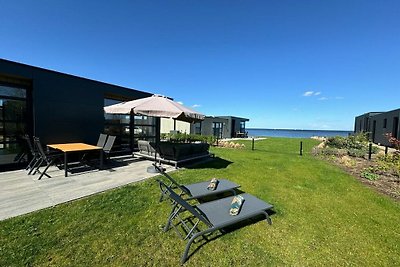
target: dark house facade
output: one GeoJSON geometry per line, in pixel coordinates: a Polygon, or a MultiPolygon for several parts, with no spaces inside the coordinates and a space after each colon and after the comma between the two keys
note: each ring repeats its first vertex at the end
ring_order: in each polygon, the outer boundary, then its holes
{"type": "Polygon", "coordinates": [[[245,123],[250,119],[231,116],[216,116],[218,117],[210,116],[206,116],[204,120],[201,122],[196,123],[191,125],[191,130],[189,131],[193,134],[212,135],[219,138],[227,138],[242,137],[246,136],[246,132],[245,123]]]}
{"type": "Polygon", "coordinates": [[[150,93],[105,83],[58,72],[1,59],[0,60],[0,169],[16,164],[15,157],[22,148],[21,136],[25,134],[40,137],[43,144],[75,142],[83,142],[95,145],[100,133],[105,132],[117,135],[118,145],[133,148],[133,138],[136,131],[143,135],[147,134],[149,138],[156,138],[159,120],[138,116],[131,120],[129,116],[120,117],[116,116],[105,117],[103,107],[109,104],[146,97],[151,95],[150,93]]]}
{"type": "Polygon", "coordinates": [[[395,138],[400,138],[399,117],[400,119],[400,109],[390,111],[386,112],[374,112],[366,113],[355,118],[354,133],[364,132],[368,133],[371,141],[378,144],[385,145],[390,145],[385,135],[386,134],[391,133],[395,138]]]}

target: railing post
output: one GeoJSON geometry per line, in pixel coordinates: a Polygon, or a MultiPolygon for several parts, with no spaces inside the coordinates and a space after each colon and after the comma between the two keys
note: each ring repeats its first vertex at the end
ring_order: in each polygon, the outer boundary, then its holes
{"type": "Polygon", "coordinates": [[[303,143],[304,142],[300,141],[300,154],[302,157],[303,153],[303,143]]]}
{"type": "Polygon", "coordinates": [[[388,153],[388,146],[385,146],[385,155],[389,154],[388,153]]]}
{"type": "Polygon", "coordinates": [[[254,138],[252,138],[252,150],[254,150],[254,138]]]}
{"type": "Polygon", "coordinates": [[[372,154],[372,143],[369,143],[369,151],[368,160],[371,160],[372,154]]]}

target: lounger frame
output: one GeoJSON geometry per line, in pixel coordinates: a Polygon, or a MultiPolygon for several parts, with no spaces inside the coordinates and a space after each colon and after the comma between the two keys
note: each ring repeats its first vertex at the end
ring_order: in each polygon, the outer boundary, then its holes
{"type": "Polygon", "coordinates": [[[161,180],[157,180],[162,188],[165,189],[168,196],[174,203],[174,208],[168,219],[168,229],[170,225],[176,230],[181,238],[188,241],[181,259],[182,264],[187,261],[191,244],[199,237],[205,237],[209,234],[227,227],[232,226],[249,219],[259,216],[265,216],[267,222],[270,226],[272,223],[267,211],[273,207],[272,205],[257,198],[249,194],[242,194],[245,200],[239,214],[235,216],[229,215],[230,203],[233,197],[229,197],[208,202],[193,206],[191,205],[179,195],[175,193],[173,189],[164,184],[161,180]],[[188,225],[181,216],[183,210],[188,212],[198,220],[192,226],[188,225]],[[179,220],[179,224],[186,230],[187,234],[186,236],[182,236],[173,222],[175,219],[179,220]],[[202,222],[208,228],[202,231],[197,226],[202,222]]]}

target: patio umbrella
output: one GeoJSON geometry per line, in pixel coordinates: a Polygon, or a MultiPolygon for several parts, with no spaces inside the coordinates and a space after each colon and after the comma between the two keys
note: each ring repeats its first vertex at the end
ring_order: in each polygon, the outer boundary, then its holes
{"type": "MultiPolygon", "coordinates": [[[[204,115],[203,115],[172,100],[164,96],[158,95],[153,95],[153,96],[121,103],[105,107],[104,109],[106,113],[117,114],[129,114],[132,112],[135,114],[150,116],[154,117],[169,118],[173,119],[187,122],[192,123],[204,120],[204,115]]],[[[146,171],[151,172],[157,172],[157,169],[152,166],[146,171]]],[[[157,155],[155,153],[155,165],[157,155]]],[[[156,143],[158,149],[158,140],[156,143]]],[[[175,128],[175,122],[174,125],[175,128]]]]}
{"type": "Polygon", "coordinates": [[[191,109],[186,107],[181,104],[170,99],[164,96],[158,95],[153,95],[153,96],[121,103],[105,107],[104,109],[106,113],[117,114],[130,114],[131,111],[135,114],[150,116],[154,117],[171,118],[177,120],[188,122],[197,122],[205,119],[203,115],[191,109]]]}

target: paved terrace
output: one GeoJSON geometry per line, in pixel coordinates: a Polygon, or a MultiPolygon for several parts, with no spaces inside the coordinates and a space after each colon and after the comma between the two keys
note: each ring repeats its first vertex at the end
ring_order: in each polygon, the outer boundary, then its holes
{"type": "MultiPolygon", "coordinates": [[[[103,170],[93,169],[88,168],[84,169],[75,169],[74,173],[69,173],[68,177],[64,177],[64,170],[60,170],[55,167],[50,167],[47,173],[53,178],[47,178],[45,175],[41,180],[37,180],[40,175],[28,175],[24,170],[20,170],[8,172],[0,172],[0,220],[2,220],[31,212],[87,196],[107,190],[143,180],[154,176],[157,174],[147,173],[147,167],[151,166],[151,161],[130,158],[117,158],[103,170]]],[[[163,165],[168,171],[175,169],[171,166],[163,165]]]]}

